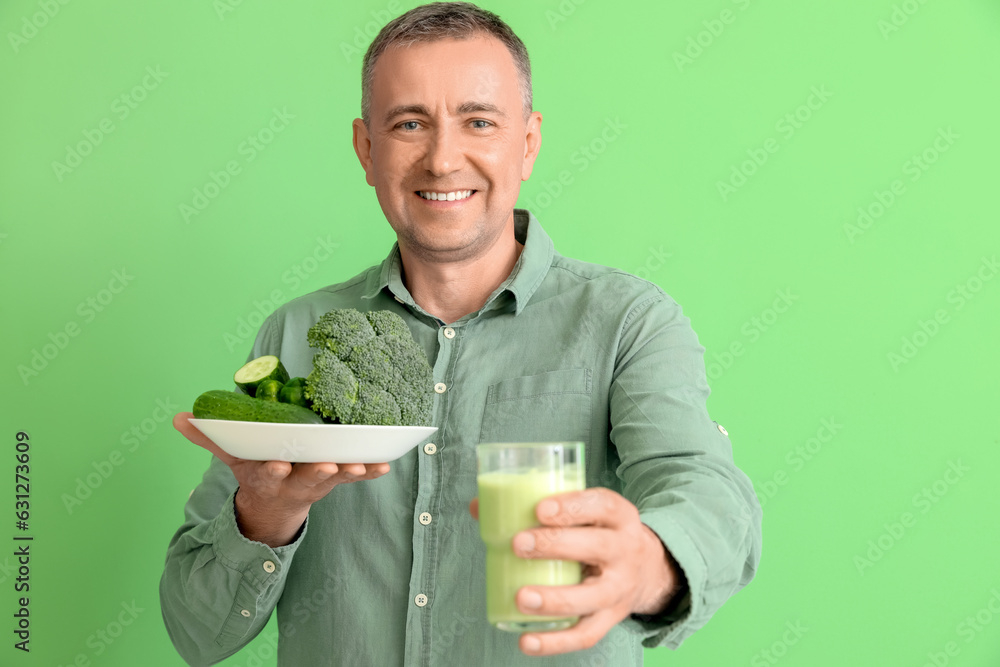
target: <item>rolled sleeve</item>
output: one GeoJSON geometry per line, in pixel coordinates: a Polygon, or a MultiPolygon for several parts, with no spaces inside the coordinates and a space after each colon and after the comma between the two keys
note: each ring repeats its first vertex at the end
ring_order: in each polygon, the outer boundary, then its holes
{"type": "Polygon", "coordinates": [[[168,633],[179,654],[191,665],[211,665],[231,655],[251,641],[266,624],[281,595],[295,553],[305,536],[307,525],[290,545],[274,548],[248,539],[241,534],[236,523],[234,503],[236,489],[229,490],[221,504],[217,500],[225,490],[219,485],[228,469],[220,462],[214,459],[204,482],[192,495],[185,509],[187,520],[171,541],[160,585],[161,610],[168,633]],[[214,518],[205,519],[215,506],[214,518]]]}
{"type": "Polygon", "coordinates": [[[632,615],[622,623],[629,630],[641,636],[644,647],[668,646],[674,649],[712,617],[722,604],[753,579],[761,554],[761,508],[748,478],[734,463],[730,440],[708,415],[706,403],[709,393],[703,358],[704,350],[679,305],[663,294],[638,305],[625,320],[610,401],[613,442],[622,460],[617,472],[623,483],[623,495],[638,507],[641,520],[656,533],[684,573],[688,585],[686,597],[658,616],[632,615]]]}

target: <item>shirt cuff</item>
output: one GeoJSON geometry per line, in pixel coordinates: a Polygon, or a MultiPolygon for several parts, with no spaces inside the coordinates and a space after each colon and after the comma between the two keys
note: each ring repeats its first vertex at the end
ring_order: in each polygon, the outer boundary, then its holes
{"type": "Polygon", "coordinates": [[[294,541],[287,545],[274,548],[262,543],[248,539],[240,531],[236,523],[234,502],[236,490],[225,501],[215,526],[214,555],[220,563],[240,578],[236,594],[224,625],[217,639],[219,643],[225,645],[242,638],[253,628],[258,629],[270,615],[282,592],[291,562],[307,531],[308,518],[294,541]]]}
{"type": "Polygon", "coordinates": [[[640,520],[658,536],[683,572],[688,584],[682,599],[669,602],[665,612],[656,615],[632,614],[619,624],[627,630],[642,637],[642,645],[647,648],[663,646],[675,649],[703,623],[696,623],[692,620],[699,618],[706,578],[707,567],[703,557],[685,530],[661,510],[640,512],[640,520]]]}

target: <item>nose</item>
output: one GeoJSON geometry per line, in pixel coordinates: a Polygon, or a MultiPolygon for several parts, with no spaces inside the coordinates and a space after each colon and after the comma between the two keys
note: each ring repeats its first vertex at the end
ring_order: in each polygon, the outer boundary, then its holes
{"type": "Polygon", "coordinates": [[[431,134],[424,158],[424,166],[426,170],[438,178],[458,170],[462,165],[464,159],[461,147],[461,143],[455,129],[448,127],[439,127],[431,134]]]}

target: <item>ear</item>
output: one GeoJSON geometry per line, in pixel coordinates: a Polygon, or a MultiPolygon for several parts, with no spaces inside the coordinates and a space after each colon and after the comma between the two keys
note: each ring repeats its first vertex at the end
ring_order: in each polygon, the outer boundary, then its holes
{"type": "Polygon", "coordinates": [[[361,118],[356,118],[353,122],[353,143],[354,149],[359,160],[366,173],[366,182],[371,186],[375,186],[373,173],[372,144],[368,129],[361,118]]]}
{"type": "Polygon", "coordinates": [[[527,181],[532,172],[534,163],[541,146],[541,128],[542,116],[540,112],[535,111],[530,114],[526,127],[525,144],[525,152],[522,164],[521,177],[522,181],[527,181]]]}

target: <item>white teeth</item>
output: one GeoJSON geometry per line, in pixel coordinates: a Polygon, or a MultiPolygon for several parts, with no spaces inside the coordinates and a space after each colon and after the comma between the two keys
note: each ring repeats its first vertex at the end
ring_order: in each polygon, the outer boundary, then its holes
{"type": "Polygon", "coordinates": [[[465,190],[463,191],[456,191],[445,193],[441,192],[419,191],[419,195],[423,198],[433,201],[451,201],[460,200],[470,197],[474,190],[465,190]]]}

